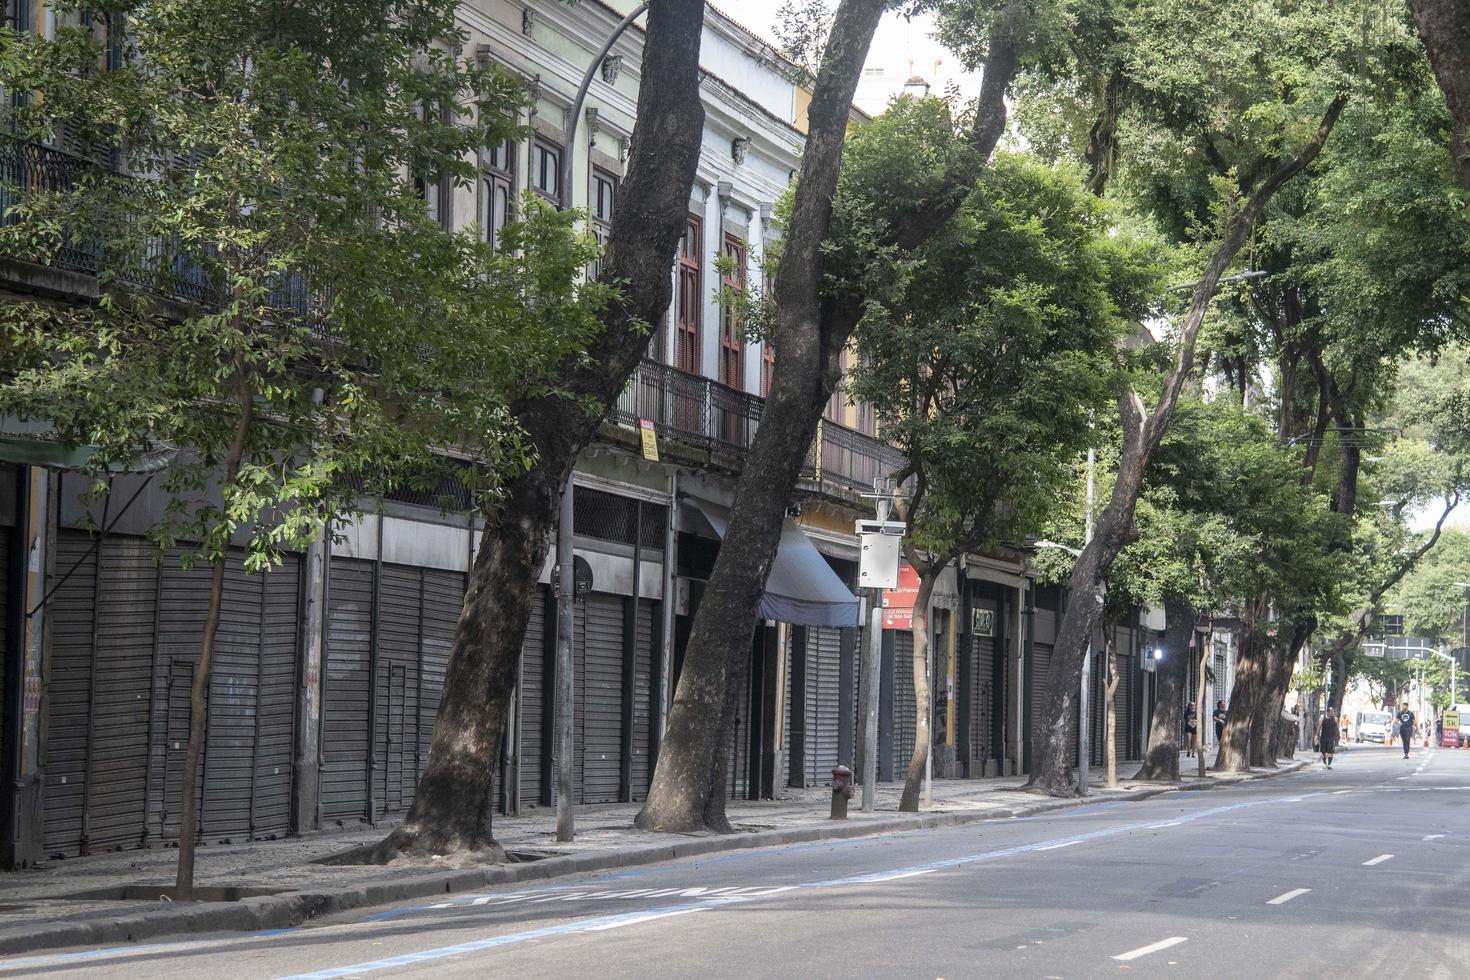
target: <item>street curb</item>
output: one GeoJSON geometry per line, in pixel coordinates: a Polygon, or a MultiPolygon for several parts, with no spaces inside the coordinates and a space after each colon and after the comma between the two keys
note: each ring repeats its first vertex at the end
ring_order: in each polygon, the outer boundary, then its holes
{"type": "MultiPolygon", "coordinates": [[[[477,890],[488,886],[556,878],[569,875],[645,865],[721,852],[952,827],[992,820],[1034,816],[1094,803],[1093,796],[1062,799],[1043,799],[1013,807],[970,812],[946,812],[892,817],[852,823],[835,823],[723,836],[692,836],[622,850],[560,856],[534,862],[432,872],[365,883],[339,889],[302,891],[248,898],[232,903],[197,903],[170,905],[0,932],[0,956],[61,947],[120,944],[171,935],[212,932],[253,932],[291,928],[328,914],[477,890]]],[[[1110,797],[1108,802],[1132,802],[1181,791],[1206,791],[1300,771],[1310,763],[1303,761],[1275,770],[1220,778],[1201,785],[1163,784],[1110,797]]]]}

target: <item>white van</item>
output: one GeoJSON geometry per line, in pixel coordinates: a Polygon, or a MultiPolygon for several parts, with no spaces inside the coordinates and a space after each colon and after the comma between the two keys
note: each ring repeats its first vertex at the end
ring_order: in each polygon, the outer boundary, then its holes
{"type": "Polygon", "coordinates": [[[1366,711],[1357,713],[1354,726],[1354,742],[1373,742],[1382,744],[1387,741],[1393,716],[1387,711],[1366,711]]]}

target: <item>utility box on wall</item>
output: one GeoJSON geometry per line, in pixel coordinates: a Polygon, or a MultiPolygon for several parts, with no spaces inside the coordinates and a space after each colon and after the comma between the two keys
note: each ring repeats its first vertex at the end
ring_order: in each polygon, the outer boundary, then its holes
{"type": "Polygon", "coordinates": [[[898,585],[901,541],[906,528],[904,522],[887,522],[859,520],[855,529],[860,541],[859,588],[895,589],[898,585]]]}

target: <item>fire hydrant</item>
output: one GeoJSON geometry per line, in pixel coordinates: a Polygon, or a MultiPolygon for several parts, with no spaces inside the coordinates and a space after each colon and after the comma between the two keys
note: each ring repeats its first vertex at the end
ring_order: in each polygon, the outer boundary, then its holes
{"type": "Polygon", "coordinates": [[[853,773],[851,769],[843,765],[839,765],[831,770],[831,777],[832,793],[830,819],[847,819],[848,803],[854,793],[853,773]]]}

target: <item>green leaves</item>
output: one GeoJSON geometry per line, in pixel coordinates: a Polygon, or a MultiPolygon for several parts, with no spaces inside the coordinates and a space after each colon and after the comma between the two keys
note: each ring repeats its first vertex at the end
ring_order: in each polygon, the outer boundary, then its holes
{"type": "Polygon", "coordinates": [[[77,178],[9,188],[9,223],[0,229],[0,252],[47,264],[76,253],[96,277],[101,295],[92,307],[21,301],[0,307],[0,347],[8,356],[0,413],[47,422],[68,443],[97,445],[99,467],[161,443],[183,451],[166,479],[174,501],[159,539],[197,541],[200,557],[215,557],[230,539],[248,539],[252,570],[317,534],[325,521],[356,513],[363,493],[441,482],[452,450],[476,491],[491,494],[502,475],[527,466],[531,452],[508,408],[513,399],[551,387],[556,364],[585,350],[611,289],[580,281],[598,246],[577,230],[576,219],[528,197],[495,252],[473,224],[450,231],[432,210],[448,210],[456,193],[474,201],[478,151],[522,134],[516,120],[526,96],[509,73],[462,58],[452,0],[330,0],[306,5],[280,0],[158,0],[120,5],[87,1],[62,4],[55,39],[0,33],[0,86],[27,94],[8,110],[11,129],[29,138],[64,137],[83,157],[49,155],[77,178]],[[238,475],[219,485],[247,398],[253,410],[238,475]]]}
{"type": "MultiPolygon", "coordinates": [[[[874,404],[881,432],[905,450],[917,478],[909,517],[912,542],[940,557],[1018,540],[1035,531],[1067,490],[1072,458],[1093,436],[1090,419],[1107,410],[1119,384],[1114,346],[1135,315],[1154,269],[1152,249],[1111,224],[1108,207],[1083,191],[1078,175],[1070,169],[1048,167],[1025,156],[1002,154],[994,159],[954,218],[910,260],[897,265],[878,255],[868,281],[879,285],[856,335],[860,366],[853,379],[851,396],[874,404]]],[[[868,144],[855,144],[851,170],[844,173],[844,193],[853,194],[901,156],[917,162],[915,178],[920,185],[946,165],[928,147],[941,145],[943,105],[895,102],[890,138],[865,157],[868,144]]],[[[887,195],[850,209],[882,224],[887,195]]]]}

